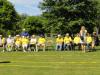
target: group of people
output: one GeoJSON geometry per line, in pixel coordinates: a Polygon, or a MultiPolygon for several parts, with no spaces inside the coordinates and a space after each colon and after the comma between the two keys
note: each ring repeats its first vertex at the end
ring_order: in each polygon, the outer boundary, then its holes
{"type": "MultiPolygon", "coordinates": [[[[10,35],[9,34],[7,38],[6,38],[1,35],[0,36],[0,47],[4,48],[3,49],[3,52],[7,51],[11,51],[15,50],[17,51],[21,49],[23,52],[30,51],[34,50],[34,51],[38,52],[39,49],[42,49],[44,52],[46,49],[47,44],[46,42],[50,39],[46,39],[43,35],[39,35],[41,36],[37,39],[38,38],[34,35],[30,36],[29,35],[25,30],[24,28],[23,31],[20,35],[15,35],[17,36],[13,37],[10,35]]],[[[55,49],[59,51],[63,50],[61,49],[66,50],[75,50],[75,47],[78,46],[78,49],[83,51],[84,52],[89,51],[87,50],[91,50],[95,48],[95,44],[96,46],[99,42],[98,35],[97,37],[96,32],[93,32],[93,36],[90,36],[92,35],[88,33],[84,26],[82,26],[80,32],[76,34],[74,38],[71,37],[69,33],[66,33],[65,37],[62,37],[61,34],[58,34],[56,39],[55,41],[56,45],[55,49]]]]}
{"type": "Polygon", "coordinates": [[[7,35],[9,36],[6,38],[2,37],[2,35],[0,35],[0,46],[3,47],[3,52],[7,51],[11,52],[10,51],[16,50],[17,51],[21,49],[24,51],[22,52],[31,51],[33,50],[38,52],[39,47],[40,49],[44,49],[42,50],[45,51],[45,44],[46,40],[45,40],[44,36],[41,35],[37,41],[37,37],[36,39],[35,35],[32,35],[29,39],[28,35],[27,37],[25,36],[16,35],[15,37],[11,37],[11,35],[7,35]],[[40,47],[41,47],[42,48],[40,48],[40,47]]]}
{"type": "Polygon", "coordinates": [[[82,26],[80,32],[75,35],[75,37],[73,37],[69,36],[69,33],[66,34],[64,38],[60,35],[59,34],[56,40],[56,50],[62,50],[62,48],[65,50],[75,50],[75,47],[78,46],[78,49],[83,51],[84,52],[88,51],[95,50],[95,46],[99,44],[99,39],[97,34],[95,33],[97,32],[93,32],[93,35],[89,34],[85,28],[86,27],[82,26]]]}
{"type": "Polygon", "coordinates": [[[6,38],[1,35],[0,36],[0,47],[2,47],[3,51],[3,52],[7,51],[11,52],[10,51],[16,50],[17,51],[21,49],[24,51],[22,52],[30,51],[34,50],[34,51],[38,52],[39,49],[43,49],[44,52],[45,50],[45,44],[46,40],[43,35],[39,35],[41,36],[37,39],[35,35],[29,36],[29,33],[24,30],[26,29],[23,29],[23,32],[19,35],[17,35],[13,37],[10,35],[9,34],[7,38],[6,36],[6,38]]]}

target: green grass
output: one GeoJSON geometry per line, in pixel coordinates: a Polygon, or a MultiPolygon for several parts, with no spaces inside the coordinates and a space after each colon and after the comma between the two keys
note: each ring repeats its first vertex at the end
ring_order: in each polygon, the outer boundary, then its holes
{"type": "Polygon", "coordinates": [[[36,52],[27,53],[19,52],[10,52],[0,53],[0,62],[4,62],[5,61],[6,63],[0,63],[0,75],[100,75],[100,52],[99,50],[95,52],[93,52],[83,53],[79,51],[67,51],[69,52],[65,51],[59,52],[55,51],[51,51],[43,52],[41,51],[36,53],[36,52]],[[7,61],[11,62],[9,63],[7,63],[7,61]]]}

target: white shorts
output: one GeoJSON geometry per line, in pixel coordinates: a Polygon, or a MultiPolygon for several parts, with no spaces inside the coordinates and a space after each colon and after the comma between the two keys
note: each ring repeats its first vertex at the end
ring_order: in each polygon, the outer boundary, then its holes
{"type": "Polygon", "coordinates": [[[27,48],[28,46],[28,44],[26,44],[22,45],[23,48],[27,48]]]}
{"type": "Polygon", "coordinates": [[[13,44],[11,43],[7,43],[7,46],[13,46],[13,44]]]}
{"type": "Polygon", "coordinates": [[[15,46],[20,47],[22,45],[18,44],[15,44],[15,46]]]}

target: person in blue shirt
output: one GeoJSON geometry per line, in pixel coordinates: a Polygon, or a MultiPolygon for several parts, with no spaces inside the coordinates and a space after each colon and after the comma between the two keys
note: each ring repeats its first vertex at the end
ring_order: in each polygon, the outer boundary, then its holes
{"type": "Polygon", "coordinates": [[[29,36],[29,33],[25,30],[27,29],[23,29],[22,34],[21,32],[21,36],[25,36],[25,37],[29,36]]]}

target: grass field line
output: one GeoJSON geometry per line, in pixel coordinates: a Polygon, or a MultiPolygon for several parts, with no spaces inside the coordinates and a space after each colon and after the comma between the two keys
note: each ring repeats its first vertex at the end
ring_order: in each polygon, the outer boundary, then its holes
{"type": "MultiPolygon", "coordinates": [[[[0,64],[0,67],[20,67],[20,68],[55,68],[56,69],[64,68],[62,66],[55,66],[53,65],[53,66],[51,66],[49,65],[49,66],[44,66],[44,65],[41,66],[40,65],[35,65],[33,66],[32,64],[30,67],[29,65],[14,65],[14,64],[12,65],[12,64],[9,65],[9,64],[4,65],[4,64],[0,64]]],[[[97,67],[94,66],[94,67],[93,66],[87,66],[87,68],[96,69],[97,67]]],[[[72,68],[72,67],[66,67],[66,68],[72,68]]],[[[80,67],[77,66],[76,68],[80,68],[80,67]]],[[[82,68],[82,67],[81,68],[82,68]]],[[[84,67],[83,68],[84,68],[84,67]]]]}
{"type": "Polygon", "coordinates": [[[34,68],[59,68],[59,67],[47,66],[42,66],[36,65],[38,66],[34,66],[30,65],[32,66],[26,65],[28,66],[24,65],[10,65],[6,64],[8,65],[0,64],[0,67],[21,67],[34,68]]]}
{"type": "MultiPolygon", "coordinates": [[[[43,57],[52,56],[83,56],[81,55],[64,55],[58,54],[60,55],[26,55],[29,56],[45,56],[43,57]]],[[[85,56],[89,56],[91,55],[82,55],[85,56]]],[[[97,55],[93,55],[91,56],[96,56],[97,55]]]]}
{"type": "Polygon", "coordinates": [[[46,64],[44,63],[49,64],[100,64],[97,62],[93,61],[89,62],[91,61],[75,61],[67,62],[63,62],[59,61],[61,62],[48,61],[46,62],[40,61],[34,62],[36,61],[12,61],[12,63],[39,63],[37,64],[41,63],[39,64],[43,63],[46,64]]]}
{"type": "Polygon", "coordinates": [[[71,55],[26,55],[29,56],[73,56],[71,55]]]}

